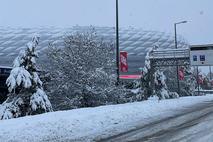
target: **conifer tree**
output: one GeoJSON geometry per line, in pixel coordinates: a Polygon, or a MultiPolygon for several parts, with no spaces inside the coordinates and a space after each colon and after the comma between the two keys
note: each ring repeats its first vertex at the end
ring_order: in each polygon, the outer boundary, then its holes
{"type": "Polygon", "coordinates": [[[157,70],[154,75],[155,77],[155,81],[154,79],[155,85],[155,95],[158,96],[159,99],[168,99],[170,98],[168,89],[165,81],[166,79],[165,75],[161,71],[157,70]]]}
{"type": "Polygon", "coordinates": [[[151,52],[153,51],[153,48],[151,48],[147,53],[146,57],[145,58],[145,65],[143,69],[143,74],[141,80],[142,86],[141,84],[143,91],[145,100],[146,98],[147,100],[150,96],[154,95],[152,93],[152,91],[153,86],[151,86],[151,81],[153,74],[151,74],[151,73],[150,69],[151,71],[150,61],[149,57],[151,52]]]}
{"type": "Polygon", "coordinates": [[[42,85],[42,81],[40,79],[38,74],[38,70],[36,66],[36,58],[38,58],[38,53],[37,55],[36,48],[37,46],[39,41],[39,37],[35,36],[32,40],[32,41],[28,43],[26,47],[27,47],[25,51],[20,52],[19,56],[14,60],[13,64],[13,68],[6,82],[9,91],[8,98],[0,107],[0,119],[7,119],[20,117],[22,116],[38,114],[52,111],[52,107],[50,102],[46,94],[43,89],[42,85]]]}

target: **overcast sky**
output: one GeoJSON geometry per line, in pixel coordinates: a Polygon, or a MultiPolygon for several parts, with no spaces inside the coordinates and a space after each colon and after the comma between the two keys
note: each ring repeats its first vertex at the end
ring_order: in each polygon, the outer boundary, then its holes
{"type": "MultiPolygon", "coordinates": [[[[177,32],[182,35],[188,40],[190,44],[200,44],[213,43],[213,4],[213,0],[119,0],[119,20],[121,28],[130,26],[138,28],[142,28],[145,30],[152,30],[163,31],[174,34],[174,23],[184,20],[190,21],[185,24],[178,25],[177,32]]],[[[115,26],[115,0],[0,0],[0,26],[23,27],[53,26],[60,27],[70,27],[74,25],[86,26],[90,25],[99,26],[115,26]]]]}

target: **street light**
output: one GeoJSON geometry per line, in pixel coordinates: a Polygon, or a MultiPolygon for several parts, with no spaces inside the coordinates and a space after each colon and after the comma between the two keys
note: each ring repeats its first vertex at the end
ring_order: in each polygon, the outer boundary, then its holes
{"type": "Polygon", "coordinates": [[[120,80],[119,79],[120,74],[119,73],[119,22],[118,15],[119,17],[118,10],[118,0],[116,0],[116,64],[117,68],[116,66],[117,74],[117,85],[118,85],[120,80]]]}
{"type": "MultiPolygon", "coordinates": [[[[175,35],[175,47],[177,50],[177,35],[176,26],[179,24],[183,24],[188,22],[186,21],[182,21],[180,22],[174,23],[175,35]]],[[[180,96],[180,86],[179,79],[179,75],[178,62],[177,65],[177,77],[178,89],[178,93],[180,96]]]]}
{"type": "Polygon", "coordinates": [[[182,22],[178,22],[174,24],[175,34],[175,47],[177,50],[177,37],[176,26],[179,24],[183,24],[188,22],[186,21],[180,21],[182,22]]]}

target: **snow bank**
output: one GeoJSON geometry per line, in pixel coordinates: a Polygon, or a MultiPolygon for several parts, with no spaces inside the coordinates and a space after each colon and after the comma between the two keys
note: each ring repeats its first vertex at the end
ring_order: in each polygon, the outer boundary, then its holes
{"type": "Polygon", "coordinates": [[[92,141],[92,139],[97,138],[104,137],[116,134],[135,128],[139,123],[141,127],[142,126],[151,122],[171,116],[175,115],[183,109],[203,102],[213,100],[213,95],[206,95],[208,96],[187,97],[183,97],[178,99],[164,100],[160,101],[153,99],[147,101],[117,105],[101,106],[102,107],[77,109],[68,111],[63,111],[53,112],[35,116],[28,116],[26,117],[8,120],[0,120],[0,141],[3,142],[15,141],[16,142],[27,142],[52,141],[50,142],[59,141],[92,141]]]}

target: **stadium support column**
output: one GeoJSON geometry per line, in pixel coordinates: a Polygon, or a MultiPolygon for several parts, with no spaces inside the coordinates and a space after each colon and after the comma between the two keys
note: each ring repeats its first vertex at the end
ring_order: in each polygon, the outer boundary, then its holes
{"type": "Polygon", "coordinates": [[[119,20],[118,15],[119,17],[118,10],[118,0],[116,0],[116,62],[117,68],[116,66],[117,74],[117,86],[119,84],[120,80],[119,75],[120,77],[119,66],[119,20]]]}

